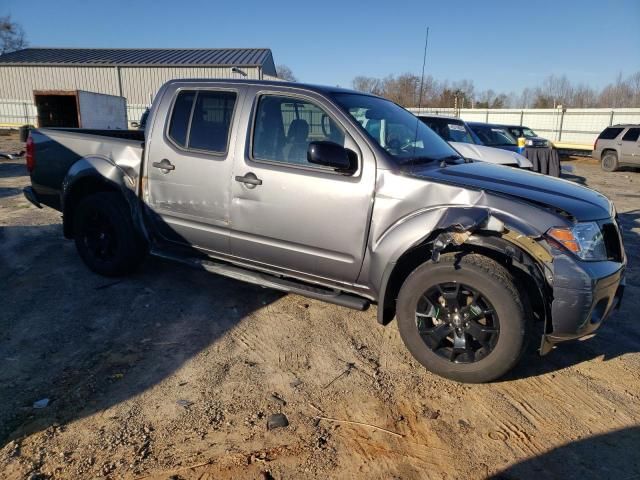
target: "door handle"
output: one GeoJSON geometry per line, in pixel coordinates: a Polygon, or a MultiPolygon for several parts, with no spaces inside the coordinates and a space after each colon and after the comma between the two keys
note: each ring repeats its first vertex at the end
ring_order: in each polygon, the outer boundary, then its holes
{"type": "Polygon", "coordinates": [[[166,172],[163,173],[168,173],[168,171],[170,171],[175,170],[175,166],[167,159],[164,159],[160,162],[153,162],[152,165],[153,167],[158,168],[166,172]]]}
{"type": "Polygon", "coordinates": [[[257,177],[254,173],[250,172],[242,176],[236,176],[235,179],[237,182],[244,183],[247,187],[251,189],[257,186],[262,185],[262,180],[257,177]]]}

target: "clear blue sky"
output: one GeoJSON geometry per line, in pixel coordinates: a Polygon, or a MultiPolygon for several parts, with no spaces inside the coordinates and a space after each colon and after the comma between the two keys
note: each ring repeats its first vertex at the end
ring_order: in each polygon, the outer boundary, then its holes
{"type": "Polygon", "coordinates": [[[430,26],[427,72],[439,79],[472,79],[479,90],[489,88],[507,92],[537,85],[548,74],[565,74],[572,80],[598,88],[613,80],[620,71],[625,76],[640,69],[640,0],[552,0],[520,2],[497,0],[342,1],[278,1],[75,0],[0,0],[0,15],[11,14],[14,20],[23,25],[31,45],[69,47],[270,47],[277,63],[287,64],[301,81],[349,87],[355,75],[382,76],[406,72],[420,73],[426,27],[430,26]]]}

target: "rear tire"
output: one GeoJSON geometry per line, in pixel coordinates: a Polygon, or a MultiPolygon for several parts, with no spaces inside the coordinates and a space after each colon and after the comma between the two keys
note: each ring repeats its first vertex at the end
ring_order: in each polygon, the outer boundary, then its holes
{"type": "Polygon", "coordinates": [[[122,195],[114,192],[101,192],[89,196],[81,200],[75,210],[73,221],[75,243],[80,256],[88,267],[96,273],[110,277],[121,276],[132,272],[141,264],[147,253],[146,243],[140,234],[135,230],[130,210],[122,195]]]}
{"type": "Polygon", "coordinates": [[[601,167],[604,171],[611,172],[616,171],[619,167],[618,157],[616,152],[612,151],[607,151],[603,156],[601,162],[601,167]]]}
{"type": "Polygon", "coordinates": [[[432,372],[443,377],[462,382],[477,383],[492,381],[502,376],[515,366],[526,348],[528,333],[528,321],[514,279],[506,269],[492,259],[478,254],[462,253],[442,254],[438,263],[428,262],[421,265],[408,276],[401,288],[397,301],[397,317],[399,332],[406,346],[415,359],[432,372]]]}

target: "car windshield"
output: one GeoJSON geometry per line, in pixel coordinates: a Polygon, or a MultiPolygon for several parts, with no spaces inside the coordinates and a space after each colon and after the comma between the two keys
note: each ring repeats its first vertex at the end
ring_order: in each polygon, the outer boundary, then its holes
{"type": "Polygon", "coordinates": [[[528,138],[537,137],[537,134],[532,130],[528,128],[523,128],[523,131],[524,137],[528,138]]]}
{"type": "Polygon", "coordinates": [[[462,121],[453,119],[429,117],[419,117],[424,123],[437,133],[440,137],[449,142],[457,142],[461,143],[476,144],[466,124],[462,121]]]}
{"type": "Polygon", "coordinates": [[[489,146],[517,146],[517,140],[503,128],[500,128],[488,126],[474,126],[473,129],[484,145],[489,146]]]}
{"type": "Polygon", "coordinates": [[[400,165],[404,164],[462,160],[459,154],[432,130],[415,116],[403,108],[390,101],[377,97],[366,95],[346,93],[334,93],[333,97],[340,107],[355,119],[366,133],[370,137],[388,153],[400,165]]]}

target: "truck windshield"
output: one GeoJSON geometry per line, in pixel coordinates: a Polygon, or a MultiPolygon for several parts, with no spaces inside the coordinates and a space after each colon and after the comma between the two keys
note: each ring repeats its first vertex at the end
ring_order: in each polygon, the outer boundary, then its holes
{"type": "Polygon", "coordinates": [[[462,157],[432,130],[410,112],[390,101],[377,97],[366,95],[346,93],[334,93],[333,97],[340,107],[354,118],[360,125],[367,135],[383,148],[399,165],[421,163],[462,160],[462,157]]]}
{"type": "Polygon", "coordinates": [[[453,119],[432,117],[419,117],[424,123],[437,133],[440,137],[449,142],[454,142],[476,144],[470,132],[463,121],[453,119]]]}
{"type": "Polygon", "coordinates": [[[493,147],[504,146],[517,146],[517,140],[503,128],[493,127],[489,125],[477,125],[472,127],[473,129],[484,145],[493,147]]]}

